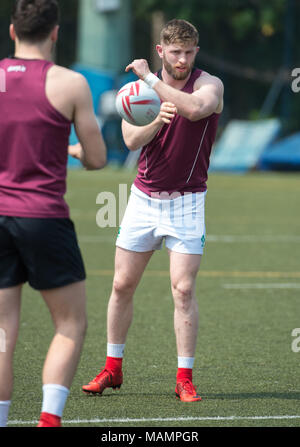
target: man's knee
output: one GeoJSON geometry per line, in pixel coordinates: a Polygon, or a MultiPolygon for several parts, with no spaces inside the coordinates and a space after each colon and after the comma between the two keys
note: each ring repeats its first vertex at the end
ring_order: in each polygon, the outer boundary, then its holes
{"type": "Polygon", "coordinates": [[[135,281],[130,279],[131,278],[121,278],[115,277],[113,283],[113,290],[118,297],[123,298],[121,297],[126,297],[131,298],[135,290],[136,286],[136,285],[135,281]]]}
{"type": "Polygon", "coordinates": [[[192,282],[188,281],[182,281],[178,280],[180,281],[174,282],[172,283],[172,287],[175,304],[176,308],[177,308],[182,311],[188,311],[192,303],[194,294],[194,286],[192,282]]]}
{"type": "Polygon", "coordinates": [[[65,333],[63,334],[72,338],[84,338],[86,334],[88,326],[87,318],[84,311],[82,314],[72,315],[66,316],[58,321],[56,323],[56,331],[58,332],[65,333]]]}
{"type": "Polygon", "coordinates": [[[79,324],[79,331],[82,337],[85,337],[88,327],[88,321],[86,315],[85,315],[80,319],[79,324]]]}

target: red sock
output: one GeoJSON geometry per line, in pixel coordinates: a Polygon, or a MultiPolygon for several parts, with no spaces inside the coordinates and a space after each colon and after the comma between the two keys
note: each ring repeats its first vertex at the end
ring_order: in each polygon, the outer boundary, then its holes
{"type": "Polygon", "coordinates": [[[40,420],[38,426],[43,427],[60,427],[61,425],[61,417],[51,414],[50,413],[42,412],[40,416],[40,420]]]}
{"type": "Polygon", "coordinates": [[[188,368],[178,368],[177,373],[177,383],[185,380],[189,380],[192,381],[192,369],[188,368]]]}
{"type": "Polygon", "coordinates": [[[111,357],[107,356],[106,361],[105,368],[113,372],[120,372],[122,369],[122,364],[123,358],[121,358],[111,357]]]}

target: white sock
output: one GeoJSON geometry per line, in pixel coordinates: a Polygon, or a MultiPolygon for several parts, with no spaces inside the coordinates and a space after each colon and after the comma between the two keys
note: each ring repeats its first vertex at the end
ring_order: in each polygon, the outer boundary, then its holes
{"type": "Polygon", "coordinates": [[[123,358],[124,352],[125,344],[113,344],[107,343],[107,355],[108,357],[123,358]]]}
{"type": "Polygon", "coordinates": [[[178,357],[178,368],[186,368],[193,369],[194,363],[195,358],[193,357],[178,357]]]}
{"type": "Polygon", "coordinates": [[[43,386],[43,397],[42,412],[44,412],[58,416],[58,417],[62,417],[63,412],[69,392],[69,389],[63,386],[55,384],[47,384],[43,386]]]}
{"type": "Polygon", "coordinates": [[[8,415],[11,402],[12,401],[0,401],[0,427],[6,427],[7,423],[8,415]]]}

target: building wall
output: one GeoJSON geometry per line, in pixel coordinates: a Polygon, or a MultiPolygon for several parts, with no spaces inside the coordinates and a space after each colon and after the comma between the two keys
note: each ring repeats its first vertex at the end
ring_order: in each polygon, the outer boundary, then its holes
{"type": "Polygon", "coordinates": [[[116,11],[102,12],[96,11],[96,6],[97,0],[80,0],[79,17],[79,24],[77,57],[78,63],[114,73],[122,73],[129,62],[131,57],[131,21],[130,0],[120,0],[120,6],[116,11]]]}

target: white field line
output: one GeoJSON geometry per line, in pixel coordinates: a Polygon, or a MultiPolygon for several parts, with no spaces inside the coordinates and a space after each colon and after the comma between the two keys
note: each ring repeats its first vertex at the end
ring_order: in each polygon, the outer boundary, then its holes
{"type": "Polygon", "coordinates": [[[268,283],[270,284],[264,283],[255,283],[253,284],[223,284],[223,288],[228,289],[300,289],[300,283],[268,283]]]}
{"type": "MultiPolygon", "coordinates": [[[[197,421],[201,422],[206,421],[227,421],[250,420],[287,420],[300,419],[300,415],[278,415],[270,416],[272,415],[264,416],[233,416],[199,417],[186,417],[154,418],[123,418],[101,419],[84,419],[64,420],[62,421],[63,425],[66,424],[84,424],[107,423],[136,423],[159,422],[182,422],[197,421]]],[[[39,422],[36,420],[27,421],[17,420],[12,421],[8,421],[8,425],[34,425],[39,422]]]]}
{"type": "MultiPolygon", "coordinates": [[[[300,236],[296,235],[237,235],[207,235],[207,242],[233,243],[253,243],[257,242],[264,243],[300,243],[300,236]]],[[[92,236],[86,235],[79,236],[79,242],[84,243],[108,243],[110,244],[115,242],[117,233],[115,237],[110,235],[109,236],[91,235],[92,236]]]]}

